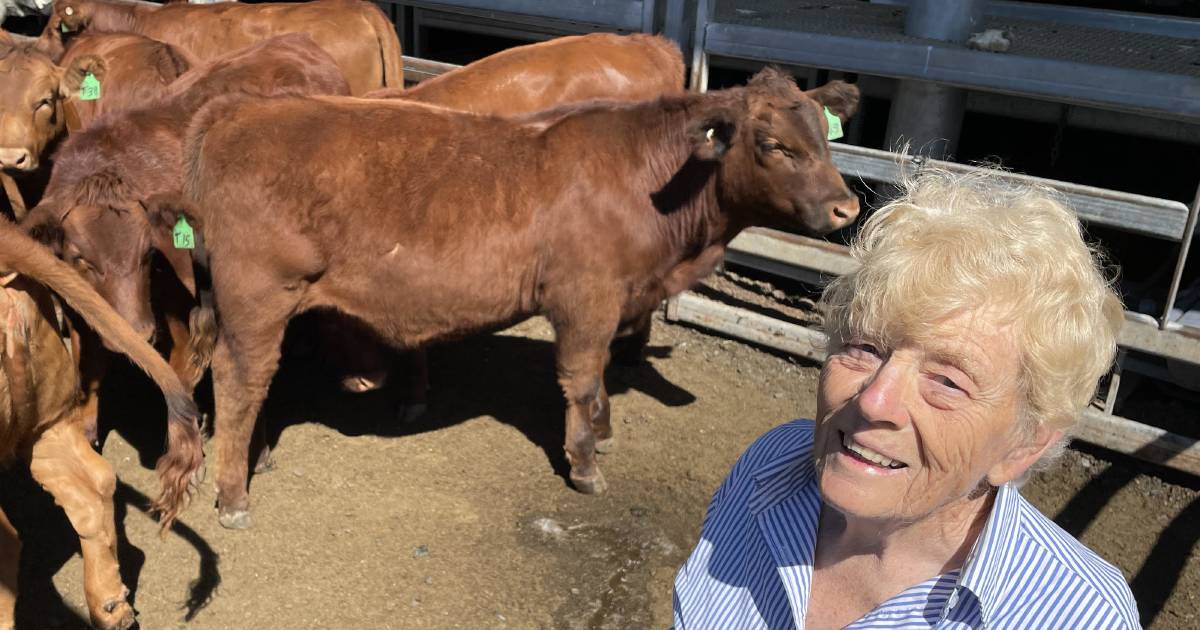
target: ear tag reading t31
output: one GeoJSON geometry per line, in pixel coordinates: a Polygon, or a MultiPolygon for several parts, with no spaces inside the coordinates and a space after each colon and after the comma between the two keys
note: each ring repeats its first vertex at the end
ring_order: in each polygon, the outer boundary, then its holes
{"type": "Polygon", "coordinates": [[[828,130],[827,139],[832,141],[843,137],[843,133],[842,124],[839,117],[832,113],[828,107],[824,107],[824,112],[828,125],[828,130]]]}
{"type": "Polygon", "coordinates": [[[184,216],[180,215],[173,229],[173,241],[176,249],[194,249],[194,232],[184,216]]]}
{"type": "Polygon", "coordinates": [[[80,84],[79,100],[83,101],[98,100],[101,95],[101,86],[100,82],[93,73],[88,72],[80,84]]]}

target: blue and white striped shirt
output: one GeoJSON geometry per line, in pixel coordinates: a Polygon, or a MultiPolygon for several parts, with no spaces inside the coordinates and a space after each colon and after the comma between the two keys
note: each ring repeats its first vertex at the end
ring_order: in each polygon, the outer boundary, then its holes
{"type": "MultiPolygon", "coordinates": [[[[800,419],[776,428],[759,438],[739,459],[712,499],[697,546],[675,579],[674,616],[675,630],[804,628],[821,503],[812,458],[814,422],[800,419]]],[[[963,567],[906,589],[849,626],[855,630],[882,628],[978,628],[1023,630],[1045,628],[1140,628],[1136,604],[1121,572],[1053,523],[1021,496],[1016,488],[1008,484],[999,490],[986,525],[963,567]]]]}

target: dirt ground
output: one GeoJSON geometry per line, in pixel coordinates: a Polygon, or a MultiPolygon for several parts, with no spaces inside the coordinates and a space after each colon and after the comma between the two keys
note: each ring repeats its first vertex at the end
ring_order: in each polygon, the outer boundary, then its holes
{"type": "MultiPolygon", "coordinates": [[[[513,329],[440,347],[431,353],[433,393],[428,416],[408,427],[393,422],[387,393],[353,396],[334,392],[324,371],[312,359],[292,361],[277,383],[267,414],[277,441],[275,468],[252,481],[253,530],[230,532],[217,526],[210,481],[176,527],[162,539],[143,507],[156,487],[151,470],[162,436],[152,392],[123,390],[110,396],[102,413],[116,425],[103,450],[121,478],[116,505],[125,582],[133,589],[142,628],[224,629],[229,628],[515,628],[620,629],[669,627],[673,574],[694,545],[709,497],[738,455],[754,438],[779,422],[813,414],[817,368],[679,326],[656,322],[649,365],[608,371],[618,449],[600,460],[611,490],[599,498],[577,495],[563,480],[561,398],[554,382],[549,326],[537,319],[513,329]]],[[[1034,503],[1123,570],[1132,582],[1147,627],[1177,630],[1200,627],[1200,570],[1195,543],[1200,534],[1200,494],[1196,479],[1151,477],[1133,464],[1073,451],[1024,490],[1034,503]]],[[[84,628],[80,559],[67,522],[46,496],[19,473],[5,474],[0,499],[26,536],[19,628],[84,628]]]]}

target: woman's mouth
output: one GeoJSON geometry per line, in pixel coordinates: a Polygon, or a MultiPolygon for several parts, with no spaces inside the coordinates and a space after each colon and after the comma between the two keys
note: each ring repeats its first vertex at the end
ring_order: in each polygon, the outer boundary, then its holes
{"type": "Polygon", "coordinates": [[[842,452],[849,457],[865,464],[881,468],[895,470],[907,467],[904,463],[894,460],[856,442],[849,434],[839,431],[842,441],[842,452]]]}

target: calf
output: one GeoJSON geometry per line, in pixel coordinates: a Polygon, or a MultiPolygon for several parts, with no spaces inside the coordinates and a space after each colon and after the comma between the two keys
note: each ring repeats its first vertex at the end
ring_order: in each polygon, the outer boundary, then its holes
{"type": "MultiPolygon", "coordinates": [[[[407,89],[388,88],[368,93],[367,98],[397,98],[476,113],[508,116],[526,114],[556,106],[596,99],[631,101],[645,100],[682,92],[684,80],[683,60],[677,45],[665,37],[641,34],[622,36],[605,32],[578,36],[568,36],[505,50],[407,89]]],[[[626,364],[638,363],[650,336],[651,312],[642,321],[636,322],[614,347],[614,359],[626,364]]],[[[418,374],[426,374],[426,369],[419,369],[418,374]]]]}
{"type": "MultiPolygon", "coordinates": [[[[112,499],[116,481],[111,465],[88,446],[78,418],[81,409],[77,359],[80,345],[67,320],[55,316],[58,309],[51,291],[66,301],[110,346],[127,355],[152,377],[165,394],[168,408],[167,451],[156,464],[163,491],[155,503],[165,529],[173,521],[189,495],[203,456],[196,408],[181,383],[159,356],[71,269],[6,221],[0,218],[0,467],[22,458],[29,462],[31,474],[64,510],[80,538],[84,565],[84,589],[91,622],[98,628],[128,628],[135,620],[119,573],[112,499]]],[[[11,630],[16,596],[20,541],[16,530],[0,511],[0,629],[11,630]]]]}
{"type": "MultiPolygon", "coordinates": [[[[348,87],[332,58],[303,34],[290,34],[268,40],[185,73],[162,98],[139,109],[103,116],[90,128],[67,139],[55,155],[56,165],[42,201],[21,224],[28,230],[37,232],[83,275],[144,338],[153,341],[159,324],[151,305],[151,271],[154,252],[158,252],[169,267],[155,286],[155,297],[169,335],[171,364],[189,389],[199,381],[208,364],[189,332],[189,314],[195,304],[195,287],[190,256],[174,247],[170,237],[151,233],[142,203],[153,196],[180,190],[182,135],[192,114],[212,97],[239,91],[263,95],[282,93],[348,94],[348,87]]],[[[93,408],[102,367],[88,373],[86,385],[93,408]]]]}
{"type": "Polygon", "coordinates": [[[4,89],[0,91],[0,170],[22,174],[20,194],[11,180],[4,182],[13,213],[18,218],[24,214],[27,201],[31,206],[41,194],[31,173],[38,171],[43,157],[70,126],[77,130],[88,125],[101,113],[121,110],[161,96],[167,86],[191,65],[182,53],[165,44],[132,34],[104,34],[80,37],[64,53],[53,21],[39,39],[21,42],[0,31],[0,73],[4,78],[4,89]],[[101,98],[83,102],[78,99],[81,83],[89,73],[101,81],[101,98]]]}
{"type": "Polygon", "coordinates": [[[352,94],[362,94],[374,89],[403,85],[403,65],[400,44],[392,25],[375,4],[359,0],[320,0],[299,4],[278,3],[246,4],[231,2],[212,4],[179,3],[165,6],[134,4],[112,0],[58,0],[55,4],[56,15],[68,28],[92,31],[129,31],[175,45],[200,60],[211,60],[274,36],[290,33],[305,33],[333,57],[349,83],[352,94]]]}
{"type": "MultiPolygon", "coordinates": [[[[363,321],[389,342],[407,349],[544,314],[556,330],[558,379],[567,400],[565,446],[574,488],[586,493],[601,493],[607,486],[595,459],[595,443],[612,437],[603,373],[614,332],[713,269],[730,239],[751,224],[824,232],[853,222],[859,205],[830,160],[824,105],[844,121],[857,107],[858,89],[838,81],[804,93],[789,77],[770,69],[757,74],[746,87],[632,103],[592,102],[513,119],[463,113],[415,103],[328,98],[222,99],[207,106],[192,120],[185,149],[184,205],[206,244],[220,330],[213,358],[219,518],[225,527],[249,527],[247,446],[277,365],[286,324],[299,313],[316,308],[334,309],[363,321]]],[[[167,207],[154,213],[159,227],[175,224],[174,212],[167,207]]]]}
{"type": "Polygon", "coordinates": [[[397,98],[471,112],[506,116],[531,113],[554,106],[594,99],[633,101],[650,99],[683,91],[684,67],[679,48],[670,40],[660,36],[637,34],[624,36],[606,33],[561,37],[538,43],[511,48],[474,62],[466,66],[424,81],[409,89],[389,88],[369,92],[366,98],[397,98]]]}

